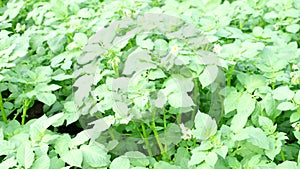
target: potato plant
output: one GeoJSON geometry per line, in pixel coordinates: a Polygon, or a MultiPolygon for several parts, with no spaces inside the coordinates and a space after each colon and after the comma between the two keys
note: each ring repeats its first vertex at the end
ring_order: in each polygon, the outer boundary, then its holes
{"type": "Polygon", "coordinates": [[[88,1],[80,0],[65,1],[61,0],[0,0],[0,168],[39,169],[99,168],[116,169],[242,169],[298,169],[300,165],[300,54],[299,46],[300,8],[300,0],[183,0],[151,0],[136,1],[92,0],[88,1]]]}

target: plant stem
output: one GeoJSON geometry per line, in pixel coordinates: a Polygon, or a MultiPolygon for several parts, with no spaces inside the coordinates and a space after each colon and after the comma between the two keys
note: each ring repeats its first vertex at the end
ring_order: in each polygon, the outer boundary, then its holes
{"type": "Polygon", "coordinates": [[[239,26],[240,30],[242,30],[244,25],[243,24],[242,20],[240,18],[239,22],[239,26]]]}
{"type": "MultiPolygon", "coordinates": [[[[164,138],[166,141],[167,137],[166,139],[167,127],[167,121],[166,112],[167,111],[163,110],[163,114],[164,128],[164,138]]],[[[167,151],[168,147],[167,148],[167,144],[165,144],[165,149],[164,147],[165,151],[167,151]]]]}
{"type": "Polygon", "coordinates": [[[154,108],[153,112],[152,125],[151,127],[153,132],[158,145],[162,155],[163,159],[168,159],[165,157],[167,157],[163,146],[160,140],[159,135],[156,129],[155,118],[156,114],[156,110],[154,108]]]}
{"type": "Polygon", "coordinates": [[[111,128],[109,128],[108,131],[110,136],[112,140],[116,140],[115,136],[111,128]]]}
{"type": "Polygon", "coordinates": [[[0,94],[0,107],[2,114],[2,118],[5,123],[7,123],[7,117],[6,113],[4,109],[2,95],[1,91],[0,94]]]}
{"type": "Polygon", "coordinates": [[[25,123],[25,119],[27,114],[27,110],[30,103],[31,102],[27,99],[25,99],[23,107],[22,121],[21,124],[24,125],[25,123]]]}
{"type": "Polygon", "coordinates": [[[229,70],[227,81],[227,86],[231,86],[232,75],[235,68],[235,65],[232,65],[229,70]]]}
{"type": "Polygon", "coordinates": [[[148,137],[145,127],[144,123],[142,123],[141,126],[142,128],[143,138],[145,142],[147,149],[148,154],[149,156],[153,156],[152,152],[148,138],[148,137]]]}
{"type": "Polygon", "coordinates": [[[280,154],[281,153],[282,160],[285,161],[286,161],[285,156],[283,151],[281,150],[280,154]]]}
{"type": "Polygon", "coordinates": [[[195,104],[195,105],[194,109],[192,113],[191,120],[194,121],[196,113],[198,112],[199,104],[199,99],[198,101],[199,93],[199,82],[197,78],[196,78],[194,79],[193,80],[194,84],[193,97],[193,101],[195,104]]]}

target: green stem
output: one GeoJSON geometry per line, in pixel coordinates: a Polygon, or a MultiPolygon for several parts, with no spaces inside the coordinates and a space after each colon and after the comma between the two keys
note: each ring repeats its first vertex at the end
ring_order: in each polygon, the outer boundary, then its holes
{"type": "Polygon", "coordinates": [[[286,161],[285,156],[283,151],[281,151],[281,156],[283,161],[286,161]]]}
{"type": "Polygon", "coordinates": [[[143,138],[145,142],[147,149],[148,154],[149,156],[153,156],[153,155],[150,145],[148,138],[148,137],[145,127],[144,123],[142,123],[141,126],[142,128],[143,138]]]}
{"type": "Polygon", "coordinates": [[[24,125],[25,123],[25,119],[27,114],[27,110],[30,103],[31,102],[27,99],[25,99],[23,107],[22,121],[21,124],[24,125]]]}
{"type": "Polygon", "coordinates": [[[0,94],[0,107],[2,114],[2,118],[5,123],[7,123],[7,117],[6,113],[4,109],[2,95],[1,91],[0,94]]]}
{"type": "Polygon", "coordinates": [[[198,112],[199,100],[198,101],[199,93],[199,82],[197,78],[196,78],[192,81],[194,81],[194,85],[193,96],[193,101],[195,104],[195,105],[194,109],[192,113],[191,120],[194,121],[196,113],[198,112]]]}
{"type": "MultiPolygon", "coordinates": [[[[164,138],[166,141],[167,137],[166,139],[167,129],[167,121],[166,112],[167,111],[163,110],[163,114],[164,128],[164,138]]],[[[165,149],[164,147],[165,151],[166,152],[168,148],[166,143],[165,145],[165,149]]]]}
{"type": "Polygon", "coordinates": [[[176,114],[176,120],[178,124],[181,124],[182,122],[182,118],[181,114],[176,114]]]}
{"type": "Polygon", "coordinates": [[[227,81],[227,86],[231,86],[231,82],[234,69],[235,69],[235,65],[232,65],[229,70],[227,81]]]}
{"type": "Polygon", "coordinates": [[[153,112],[152,125],[151,127],[153,132],[158,145],[162,155],[163,159],[168,159],[165,157],[167,157],[165,152],[164,149],[164,148],[160,140],[159,135],[156,129],[155,118],[156,114],[156,110],[154,108],[153,112]]]}
{"type": "Polygon", "coordinates": [[[240,30],[242,30],[244,25],[243,24],[242,20],[240,18],[239,22],[239,26],[240,30]]]}
{"type": "Polygon", "coordinates": [[[112,140],[116,140],[115,136],[111,128],[109,128],[108,131],[110,136],[112,140]]]}

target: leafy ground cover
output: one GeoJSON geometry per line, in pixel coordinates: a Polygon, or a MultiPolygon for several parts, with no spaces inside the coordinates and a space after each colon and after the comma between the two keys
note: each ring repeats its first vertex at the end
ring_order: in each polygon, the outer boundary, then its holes
{"type": "Polygon", "coordinates": [[[88,1],[80,0],[65,1],[59,0],[0,0],[0,109],[1,113],[0,130],[0,168],[56,169],[81,168],[85,169],[102,168],[143,169],[147,168],[160,169],[265,169],[300,169],[300,63],[299,36],[300,0],[242,0],[232,1],[210,0],[154,0],[133,1],[93,0],[88,1]]]}

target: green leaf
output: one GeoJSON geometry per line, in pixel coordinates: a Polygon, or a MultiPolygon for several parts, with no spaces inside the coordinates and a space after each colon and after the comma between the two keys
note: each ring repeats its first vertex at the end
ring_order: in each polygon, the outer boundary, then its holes
{"type": "Polygon", "coordinates": [[[8,155],[14,152],[15,150],[15,144],[9,141],[4,140],[0,140],[0,146],[1,144],[0,149],[0,156],[4,155],[8,155]]]}
{"type": "Polygon", "coordinates": [[[63,81],[64,80],[73,78],[73,76],[72,75],[62,74],[57,74],[59,75],[52,76],[52,79],[56,81],[63,81]]]}
{"type": "Polygon", "coordinates": [[[216,163],[218,159],[218,157],[216,153],[214,152],[209,152],[207,156],[205,158],[205,162],[210,166],[214,166],[216,163]]]}
{"type": "Polygon", "coordinates": [[[168,101],[171,106],[175,108],[184,107],[188,107],[193,106],[195,105],[191,97],[186,93],[181,93],[177,92],[179,93],[173,93],[168,96],[168,101]]]}
{"type": "Polygon", "coordinates": [[[208,65],[204,70],[200,76],[199,75],[199,80],[202,85],[203,88],[213,83],[216,79],[219,72],[219,70],[217,66],[215,65],[208,65]]]}
{"type": "Polygon", "coordinates": [[[73,36],[75,37],[73,38],[75,43],[79,46],[82,47],[86,45],[88,40],[87,36],[85,34],[81,33],[77,33],[73,36]]]}
{"type": "Polygon", "coordinates": [[[180,167],[172,165],[168,163],[163,161],[160,161],[154,164],[154,168],[152,169],[180,169],[180,167]]]}
{"type": "Polygon", "coordinates": [[[295,103],[300,105],[300,90],[298,90],[295,95],[293,99],[295,102],[295,103]]]}
{"type": "Polygon", "coordinates": [[[46,155],[44,155],[40,157],[34,162],[32,167],[30,168],[33,169],[49,169],[50,167],[50,158],[46,155]]]}
{"type": "Polygon", "coordinates": [[[190,161],[189,159],[188,165],[191,166],[198,164],[199,164],[205,160],[207,156],[207,153],[203,152],[196,152],[192,153],[192,155],[190,161]]]}
{"type": "Polygon", "coordinates": [[[297,111],[291,114],[290,118],[290,122],[292,123],[298,121],[300,118],[300,110],[297,110],[297,111]]]}
{"type": "Polygon", "coordinates": [[[239,104],[237,104],[240,99],[240,98],[242,95],[242,94],[237,92],[236,90],[232,90],[232,92],[230,89],[229,95],[226,96],[224,100],[225,115],[234,110],[237,109],[238,105],[239,104]]]}
{"type": "Polygon", "coordinates": [[[110,161],[110,157],[105,150],[98,145],[94,144],[90,144],[92,145],[82,145],[80,148],[83,154],[83,159],[85,164],[86,162],[89,166],[97,168],[102,167],[104,167],[108,165],[110,161]]]}
{"type": "Polygon", "coordinates": [[[293,103],[289,102],[283,102],[279,104],[277,108],[278,109],[282,111],[293,110],[295,110],[298,106],[293,103]]]}
{"type": "Polygon", "coordinates": [[[163,144],[168,146],[172,144],[177,145],[181,140],[181,135],[182,135],[180,127],[178,125],[174,124],[170,123],[172,124],[168,124],[167,128],[164,133],[165,134],[160,135],[161,139],[160,137],[162,144],[163,142],[163,144]]]}
{"type": "Polygon", "coordinates": [[[54,169],[63,168],[65,165],[64,161],[60,159],[59,160],[56,156],[50,159],[50,169],[54,169]]]}
{"type": "Polygon", "coordinates": [[[251,115],[255,108],[256,101],[252,98],[252,95],[245,93],[241,96],[241,97],[237,104],[237,113],[233,118],[231,122],[231,127],[234,131],[238,131],[238,130],[243,128],[246,124],[249,116],[251,115]]]}
{"type": "Polygon", "coordinates": [[[280,164],[275,168],[278,169],[299,169],[299,167],[298,167],[296,162],[294,161],[284,161],[284,162],[280,164]]]}
{"type": "Polygon", "coordinates": [[[267,86],[266,85],[266,80],[263,76],[259,75],[254,75],[242,74],[238,74],[237,77],[239,81],[243,84],[249,93],[252,93],[255,89],[259,89],[259,88],[267,86]]]}
{"type": "Polygon", "coordinates": [[[26,169],[32,166],[34,159],[34,154],[30,144],[28,142],[24,142],[24,143],[20,145],[20,146],[17,150],[16,158],[17,158],[18,163],[25,167],[25,169],[26,169]]]}
{"type": "Polygon", "coordinates": [[[40,92],[42,93],[38,93],[36,96],[38,100],[44,103],[49,106],[51,106],[56,100],[56,96],[54,94],[50,93],[40,92]]]}
{"type": "Polygon", "coordinates": [[[286,28],[287,31],[291,33],[295,33],[298,32],[300,27],[299,24],[290,24],[292,25],[288,25],[286,28]]]}
{"type": "Polygon", "coordinates": [[[10,169],[16,166],[17,166],[17,161],[14,156],[11,157],[3,161],[1,161],[0,166],[1,169],[10,169]]]}
{"type": "Polygon", "coordinates": [[[73,138],[69,145],[69,146],[71,149],[80,145],[86,142],[90,139],[87,132],[86,131],[82,131],[76,135],[77,136],[73,138]]]}
{"type": "Polygon", "coordinates": [[[53,91],[57,90],[61,88],[61,86],[54,84],[47,85],[46,83],[42,83],[38,84],[35,88],[35,90],[40,92],[53,91]]]}
{"type": "Polygon", "coordinates": [[[183,147],[179,147],[176,151],[176,153],[174,159],[174,164],[181,167],[183,169],[188,169],[188,166],[190,165],[188,165],[190,157],[190,151],[183,147]]]}
{"type": "Polygon", "coordinates": [[[160,69],[154,69],[156,70],[151,70],[148,75],[148,77],[151,81],[152,80],[163,78],[166,77],[166,76],[162,70],[160,69]]]}
{"type": "Polygon", "coordinates": [[[140,166],[145,167],[149,165],[150,163],[146,156],[142,153],[137,151],[129,151],[131,152],[127,152],[123,155],[126,156],[128,158],[129,158],[131,165],[136,166],[140,166]]]}
{"type": "Polygon", "coordinates": [[[75,150],[71,150],[63,153],[64,154],[59,154],[61,155],[61,159],[65,162],[72,166],[75,166],[81,168],[81,166],[83,159],[82,151],[77,149],[73,149],[75,150]]]}
{"type": "Polygon", "coordinates": [[[273,98],[277,100],[291,100],[294,96],[294,92],[290,90],[288,86],[281,86],[277,88],[272,92],[273,94],[273,98]]]}
{"type": "Polygon", "coordinates": [[[263,116],[259,116],[259,124],[262,128],[263,130],[271,134],[271,133],[275,132],[276,128],[276,126],[274,126],[272,121],[268,118],[263,116]]]}
{"type": "Polygon", "coordinates": [[[222,146],[219,148],[215,149],[215,151],[217,154],[225,159],[228,152],[228,147],[226,146],[222,146]]]}
{"type": "Polygon", "coordinates": [[[257,37],[261,36],[263,32],[263,29],[260,27],[257,26],[253,28],[253,35],[257,37]]]}
{"type": "Polygon", "coordinates": [[[68,14],[68,10],[67,5],[63,2],[65,1],[59,0],[51,0],[50,3],[52,11],[54,12],[57,17],[62,18],[66,17],[68,14]]]}
{"type": "Polygon", "coordinates": [[[255,128],[251,126],[249,127],[248,127],[242,130],[243,133],[247,134],[249,138],[247,138],[247,141],[253,144],[254,145],[267,150],[269,149],[269,144],[270,144],[268,139],[265,133],[259,128],[255,128]]]}
{"type": "Polygon", "coordinates": [[[217,125],[215,120],[213,119],[208,115],[204,113],[198,112],[195,118],[195,128],[197,129],[193,130],[193,132],[194,136],[198,139],[202,140],[206,140],[215,134],[217,130],[217,125]]]}
{"type": "MultiPolygon", "coordinates": [[[[64,50],[64,46],[67,41],[66,37],[63,35],[58,35],[51,37],[47,42],[49,47],[51,51],[55,53],[62,52],[64,50]]],[[[55,1],[57,0],[52,0],[55,1]]]]}
{"type": "Polygon", "coordinates": [[[55,152],[59,154],[63,154],[64,152],[68,152],[69,150],[69,145],[71,141],[71,139],[70,135],[66,134],[63,134],[65,135],[59,136],[61,137],[57,139],[54,146],[55,150],[55,152]]]}
{"type": "Polygon", "coordinates": [[[121,156],[119,157],[118,157],[112,161],[112,163],[110,165],[110,169],[121,169],[119,168],[125,169],[129,169],[130,167],[130,162],[128,158],[126,157],[121,156]]]}

